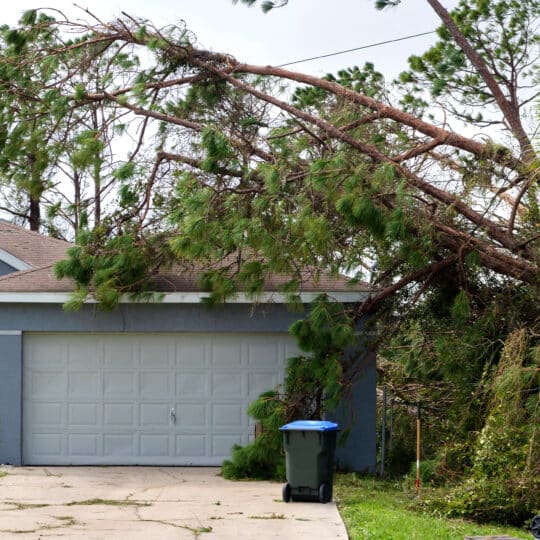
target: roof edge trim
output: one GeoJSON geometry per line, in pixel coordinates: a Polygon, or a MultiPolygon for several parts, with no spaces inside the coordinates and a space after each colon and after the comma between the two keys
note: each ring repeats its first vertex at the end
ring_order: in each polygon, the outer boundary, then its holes
{"type": "MultiPolygon", "coordinates": [[[[67,292],[0,292],[0,303],[28,303],[33,304],[42,303],[63,304],[71,298],[71,293],[67,292]]],[[[132,300],[127,294],[121,298],[120,303],[125,304],[188,304],[199,303],[202,299],[210,297],[210,293],[200,292],[176,292],[172,293],[164,293],[161,302],[151,302],[132,300]]],[[[340,292],[323,291],[319,292],[305,292],[299,293],[302,303],[312,303],[320,294],[327,294],[333,301],[348,303],[355,303],[365,300],[369,293],[365,292],[340,292]]],[[[225,303],[251,304],[255,303],[286,303],[286,295],[275,292],[267,292],[255,297],[248,296],[244,293],[240,293],[229,299],[225,303]]],[[[90,298],[84,303],[93,304],[97,303],[95,299],[90,298]]]]}
{"type": "Polygon", "coordinates": [[[28,264],[22,260],[16,257],[10,253],[0,248],[0,260],[13,268],[18,271],[31,269],[32,267],[28,264]]]}

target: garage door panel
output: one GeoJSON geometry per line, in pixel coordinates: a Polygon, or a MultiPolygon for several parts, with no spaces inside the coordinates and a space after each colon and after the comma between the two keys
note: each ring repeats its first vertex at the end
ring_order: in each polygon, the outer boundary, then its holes
{"type": "Polygon", "coordinates": [[[63,454],[63,435],[56,433],[36,433],[33,438],[32,443],[32,449],[33,453],[39,456],[55,456],[63,454]]]}
{"type": "Polygon", "coordinates": [[[213,343],[212,348],[212,367],[216,369],[225,369],[238,368],[242,366],[242,344],[237,341],[230,338],[226,338],[218,343],[213,343]]]}
{"type": "Polygon", "coordinates": [[[68,406],[68,423],[70,427],[83,426],[93,426],[97,427],[99,424],[99,409],[97,403],[70,403],[68,406]]]}
{"type": "Polygon", "coordinates": [[[87,371],[71,371],[68,376],[68,392],[69,396],[73,396],[87,398],[96,398],[101,394],[100,373],[96,371],[95,372],[87,371]]]}
{"type": "Polygon", "coordinates": [[[274,371],[265,371],[263,372],[252,372],[248,374],[248,394],[250,398],[254,399],[264,392],[276,388],[280,381],[279,374],[274,371]]]}
{"type": "Polygon", "coordinates": [[[175,350],[174,343],[168,343],[164,344],[163,340],[158,336],[150,336],[140,341],[140,367],[165,368],[170,368],[174,363],[175,350]]]}
{"type": "Polygon", "coordinates": [[[212,427],[231,427],[237,429],[244,425],[243,418],[245,414],[245,410],[242,405],[242,403],[235,404],[223,403],[217,403],[212,406],[212,427]]]}
{"type": "Polygon", "coordinates": [[[135,448],[135,435],[131,434],[107,434],[103,436],[103,451],[104,457],[133,457],[136,455],[135,448]]]}
{"type": "Polygon", "coordinates": [[[81,336],[81,337],[76,344],[72,343],[67,343],[67,356],[69,367],[74,369],[79,368],[92,370],[93,369],[98,369],[101,367],[103,352],[103,343],[95,336],[91,335],[89,336],[81,336]]]}
{"type": "Polygon", "coordinates": [[[38,399],[41,398],[63,398],[66,393],[67,376],[65,372],[61,371],[43,371],[35,370],[30,375],[30,382],[29,387],[34,397],[38,399]]]}
{"type": "Polygon", "coordinates": [[[208,454],[208,444],[206,435],[198,434],[184,434],[176,436],[176,450],[175,455],[179,457],[195,459],[204,459],[208,454]]]}
{"type": "Polygon", "coordinates": [[[170,423],[170,408],[169,403],[141,403],[140,406],[139,421],[139,425],[143,427],[150,426],[168,426],[170,423]]]}
{"type": "Polygon", "coordinates": [[[215,457],[221,458],[221,457],[225,458],[230,455],[231,449],[234,445],[241,445],[243,442],[243,438],[242,433],[237,433],[235,434],[214,434],[212,437],[212,456],[215,457]]]}
{"type": "Polygon", "coordinates": [[[27,342],[24,345],[25,363],[28,367],[37,368],[44,366],[48,369],[53,368],[63,368],[66,363],[68,355],[68,347],[63,343],[59,342],[51,336],[45,336],[39,343],[27,342]]]}
{"type": "Polygon", "coordinates": [[[176,397],[189,398],[208,398],[210,394],[210,375],[208,370],[200,370],[196,371],[183,371],[176,374],[176,397]]]}
{"type": "Polygon", "coordinates": [[[72,434],[68,436],[68,455],[78,457],[86,456],[87,457],[98,457],[99,437],[97,434],[72,434]]]}
{"type": "Polygon", "coordinates": [[[212,395],[222,397],[229,396],[227,397],[237,398],[242,395],[244,373],[239,370],[237,371],[232,371],[216,372],[211,375],[212,387],[212,395]]]}
{"type": "Polygon", "coordinates": [[[292,347],[291,338],[285,335],[213,334],[46,334],[30,333],[24,335],[23,420],[23,459],[25,464],[72,464],[219,465],[229,457],[233,444],[245,444],[252,439],[254,423],[246,414],[247,405],[262,392],[270,389],[283,381],[284,352],[292,347]]]}
{"type": "Polygon", "coordinates": [[[120,396],[124,397],[127,396],[131,396],[135,397],[137,393],[137,384],[136,373],[130,370],[128,371],[105,371],[103,377],[103,381],[104,395],[116,397],[120,396]]]}
{"type": "Polygon", "coordinates": [[[144,396],[156,397],[161,396],[171,396],[171,383],[172,383],[169,371],[141,371],[139,375],[139,393],[144,396]]]}
{"type": "Polygon", "coordinates": [[[170,437],[168,433],[164,433],[160,434],[140,434],[140,455],[143,457],[166,457],[170,455],[170,437]]]}
{"type": "Polygon", "coordinates": [[[262,368],[275,366],[278,362],[279,348],[279,344],[273,343],[263,342],[260,340],[255,343],[249,344],[248,349],[248,365],[251,367],[260,367],[262,368]]]}
{"type": "Polygon", "coordinates": [[[133,342],[133,337],[130,341],[123,336],[121,338],[112,341],[108,339],[107,340],[106,346],[104,346],[104,366],[107,368],[133,368],[137,366],[139,361],[138,344],[133,342]]]}
{"type": "Polygon", "coordinates": [[[186,427],[204,428],[208,426],[208,413],[209,405],[205,403],[194,403],[176,402],[175,407],[175,411],[177,422],[177,426],[186,427]]]}
{"type": "Polygon", "coordinates": [[[135,405],[132,403],[106,403],[104,406],[104,426],[113,426],[111,427],[120,426],[135,426],[135,405]]]}
{"type": "Polygon", "coordinates": [[[188,368],[207,369],[209,366],[207,351],[208,343],[202,342],[200,337],[190,337],[186,339],[179,339],[175,340],[176,358],[176,366],[183,368],[188,368]]]}
{"type": "Polygon", "coordinates": [[[33,417],[35,426],[38,427],[55,426],[63,423],[63,403],[54,402],[36,401],[31,406],[32,410],[31,413],[33,417]]]}

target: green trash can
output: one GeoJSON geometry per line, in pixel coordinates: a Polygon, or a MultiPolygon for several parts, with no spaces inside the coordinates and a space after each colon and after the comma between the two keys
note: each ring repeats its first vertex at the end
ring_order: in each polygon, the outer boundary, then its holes
{"type": "Polygon", "coordinates": [[[295,501],[315,501],[326,503],[332,500],[334,455],[338,428],[338,424],[326,421],[317,421],[299,420],[282,426],[280,430],[283,434],[283,438],[286,457],[286,470],[287,482],[283,487],[283,498],[284,502],[295,501]]]}

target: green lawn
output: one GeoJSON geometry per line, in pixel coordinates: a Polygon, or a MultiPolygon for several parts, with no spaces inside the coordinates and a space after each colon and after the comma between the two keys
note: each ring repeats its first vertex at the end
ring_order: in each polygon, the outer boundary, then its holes
{"type": "Polygon", "coordinates": [[[369,478],[358,478],[352,475],[337,475],[334,490],[334,494],[351,540],[463,540],[465,535],[508,535],[523,539],[530,540],[531,536],[528,532],[510,527],[501,527],[493,525],[479,525],[461,520],[438,518],[424,512],[414,510],[415,494],[404,491],[398,484],[369,478]]]}

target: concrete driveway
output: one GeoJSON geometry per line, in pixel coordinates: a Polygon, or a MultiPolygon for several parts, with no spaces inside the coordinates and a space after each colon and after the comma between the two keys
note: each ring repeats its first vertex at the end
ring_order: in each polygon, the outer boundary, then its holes
{"type": "Polygon", "coordinates": [[[0,538],[36,539],[63,538],[146,540],[190,539],[211,540],[246,539],[253,540],[280,539],[284,540],[307,539],[328,540],[347,539],[347,533],[334,503],[282,503],[281,498],[281,484],[269,482],[231,482],[219,477],[217,468],[137,467],[3,467],[8,474],[0,479],[0,538]]]}

